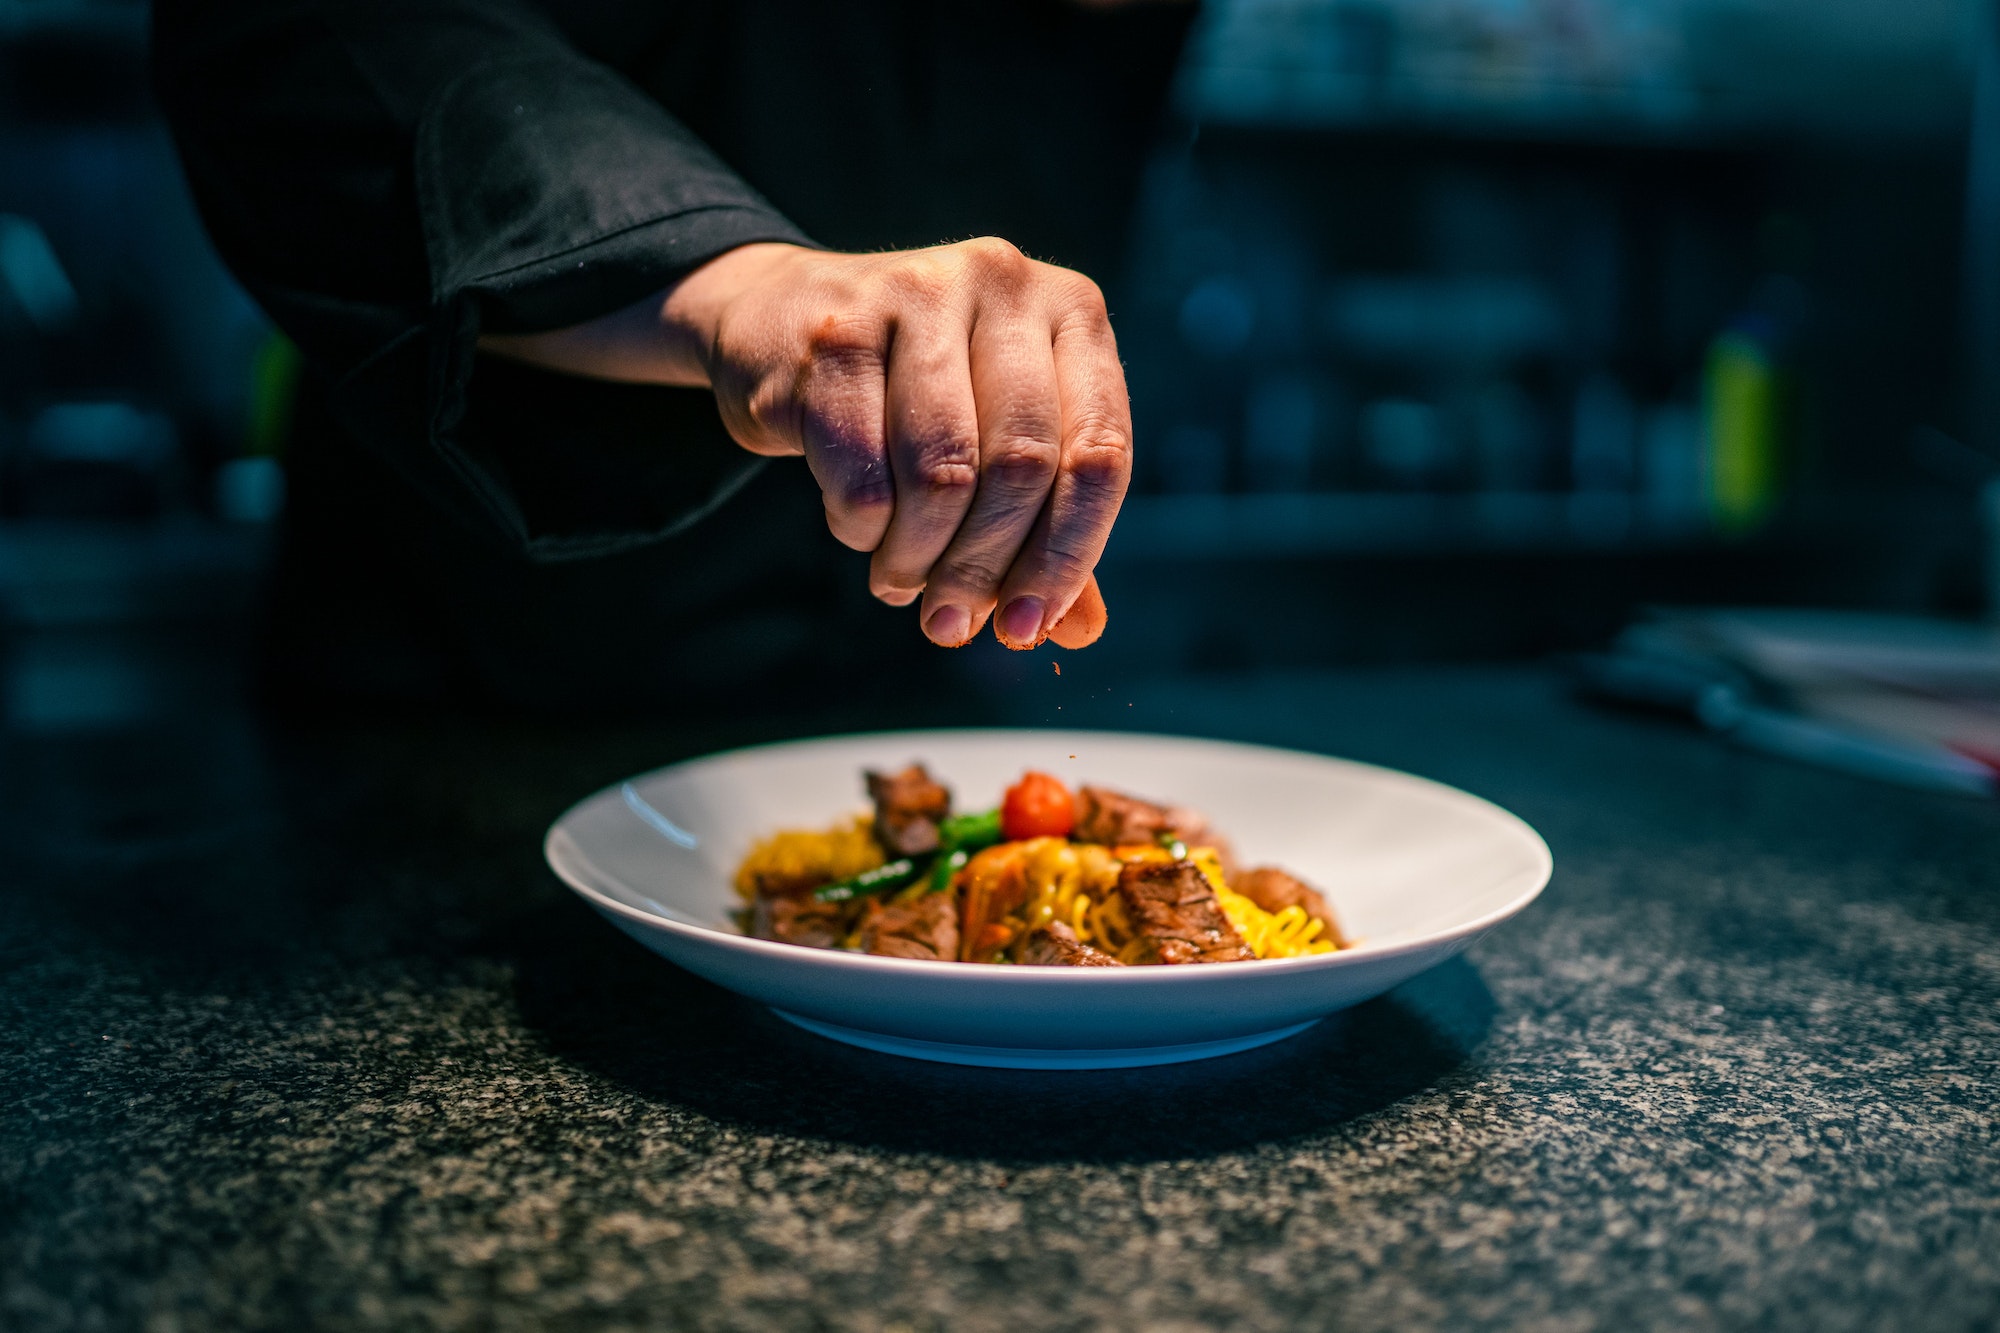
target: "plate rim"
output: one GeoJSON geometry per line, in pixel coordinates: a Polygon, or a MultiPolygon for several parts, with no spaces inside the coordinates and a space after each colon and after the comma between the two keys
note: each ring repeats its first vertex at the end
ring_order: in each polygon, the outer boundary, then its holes
{"type": "MultiPolygon", "coordinates": [[[[1412,940],[1373,945],[1366,942],[1333,953],[1257,960],[1256,976],[1333,970],[1367,961],[1397,959],[1479,937],[1532,905],[1551,881],[1555,862],[1544,837],[1521,817],[1490,800],[1441,781],[1383,765],[1287,747],[1191,735],[1142,731],[1005,727],[963,727],[845,732],[758,743],[683,759],[612,782],[573,802],[551,823],[543,839],[543,860],[564,884],[597,909],[699,943],[714,942],[758,956],[865,974],[892,968],[891,974],[967,977],[962,961],[909,959],[806,947],[756,938],[631,907],[567,872],[557,859],[556,838],[564,837],[577,861],[597,869],[563,826],[574,814],[602,798],[616,796],[623,786],[702,763],[770,751],[911,737],[1007,737],[1046,734],[1071,737],[1187,743],[1307,759],[1367,771],[1476,804],[1526,836],[1539,861],[1533,885],[1499,907],[1461,925],[1412,940]]],[[[1238,968],[1180,967],[1088,968],[980,966],[977,980],[1004,985],[1216,984],[1217,975],[1243,977],[1238,968]]]]}

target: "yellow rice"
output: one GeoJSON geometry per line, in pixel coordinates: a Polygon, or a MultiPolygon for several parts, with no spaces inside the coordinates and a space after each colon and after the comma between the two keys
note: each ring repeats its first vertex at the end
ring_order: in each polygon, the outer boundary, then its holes
{"type": "Polygon", "coordinates": [[[784,830],[757,842],[736,871],[735,888],[746,900],[754,898],[760,890],[775,894],[797,892],[844,880],[882,864],[885,856],[873,835],[871,818],[863,814],[829,830],[784,830]]]}

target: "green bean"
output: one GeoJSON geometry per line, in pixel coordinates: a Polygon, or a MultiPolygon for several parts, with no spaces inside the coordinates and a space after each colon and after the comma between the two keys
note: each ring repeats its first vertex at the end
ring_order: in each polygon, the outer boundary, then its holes
{"type": "Polygon", "coordinates": [[[917,865],[912,858],[901,858],[862,872],[848,879],[824,886],[813,893],[814,899],[823,902],[845,902],[859,896],[866,896],[900,887],[916,877],[917,865]]]}
{"type": "Polygon", "coordinates": [[[971,853],[1001,842],[1000,813],[996,810],[952,816],[939,823],[939,852],[929,871],[929,891],[938,892],[949,889],[953,877],[968,861],[971,853]]]}
{"type": "Polygon", "coordinates": [[[962,848],[957,848],[939,856],[930,873],[930,887],[932,892],[940,892],[949,888],[953,877],[957,871],[963,868],[969,859],[969,853],[962,848]]]}
{"type": "Polygon", "coordinates": [[[968,813],[947,818],[939,824],[940,849],[945,852],[961,849],[976,851],[998,843],[1002,840],[1000,811],[995,809],[986,812],[968,813]]]}
{"type": "Polygon", "coordinates": [[[949,887],[952,875],[968,861],[969,853],[1000,842],[999,811],[952,816],[939,823],[940,848],[936,859],[922,866],[916,858],[900,858],[814,891],[814,898],[822,902],[842,902],[909,886],[914,890],[928,868],[927,891],[940,891],[949,887]]]}

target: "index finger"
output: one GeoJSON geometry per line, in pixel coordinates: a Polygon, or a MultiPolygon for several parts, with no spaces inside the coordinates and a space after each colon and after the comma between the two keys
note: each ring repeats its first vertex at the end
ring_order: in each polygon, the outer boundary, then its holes
{"type": "Polygon", "coordinates": [[[996,627],[1005,627],[1014,644],[1025,647],[1040,643],[1078,602],[1102,553],[1129,482],[1132,464],[1131,425],[1125,383],[1108,320],[1092,287],[1092,299],[1057,323],[1053,346],[1062,423],[1059,470],[1046,505],[1001,586],[996,627]],[[1038,631],[1024,634],[1033,607],[1042,610],[1038,631]]]}
{"type": "Polygon", "coordinates": [[[887,531],[894,505],[894,488],[885,449],[885,395],[886,331],[878,321],[827,319],[812,338],[811,357],[798,382],[800,437],[808,467],[821,489],[828,526],[837,540],[858,551],[874,551],[887,531]]]}

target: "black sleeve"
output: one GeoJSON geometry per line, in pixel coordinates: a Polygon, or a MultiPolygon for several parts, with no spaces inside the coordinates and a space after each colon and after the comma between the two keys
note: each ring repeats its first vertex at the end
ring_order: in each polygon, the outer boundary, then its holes
{"type": "Polygon", "coordinates": [[[160,0],[154,15],[155,82],[204,217],[225,261],[331,385],[335,409],[350,436],[378,450],[433,500],[538,558],[556,559],[614,550],[678,530],[743,479],[748,456],[698,463],[692,487],[670,440],[648,450],[603,443],[553,420],[545,433],[468,429],[468,399],[480,331],[535,332],[578,322],[634,302],[723,251],[755,240],[806,243],[806,237],[654,101],[613,71],[579,54],[537,9],[509,0],[160,0]]]}

